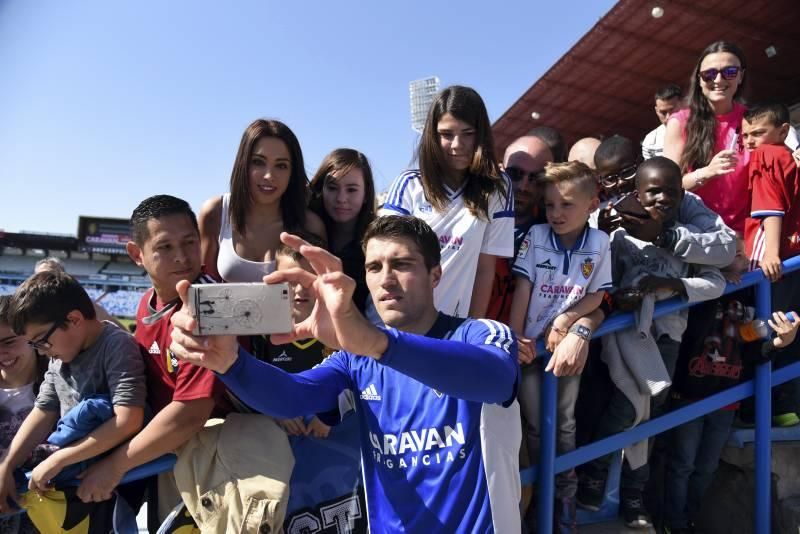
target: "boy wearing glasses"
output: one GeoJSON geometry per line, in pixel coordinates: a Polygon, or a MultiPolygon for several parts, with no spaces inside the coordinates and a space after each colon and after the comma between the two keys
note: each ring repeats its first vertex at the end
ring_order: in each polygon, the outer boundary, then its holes
{"type": "Polygon", "coordinates": [[[32,472],[29,488],[36,491],[51,490],[51,481],[66,467],[95,457],[111,449],[138,431],[142,427],[146,392],[143,361],[139,346],[129,334],[115,325],[97,320],[92,300],[78,282],[67,273],[43,272],[31,277],[18,288],[11,301],[9,317],[13,330],[26,339],[33,348],[51,359],[33,408],[22,424],[0,465],[0,513],[9,511],[8,497],[17,500],[13,471],[22,464],[37,445],[45,440],[57,421],[84,399],[97,395],[109,395],[113,408],[113,416],[84,437],[58,450],[36,466],[32,472]]]}
{"type": "Polygon", "coordinates": [[[723,268],[732,262],[736,252],[736,235],[723,221],[721,217],[709,209],[697,195],[687,192],[681,201],[677,217],[679,225],[669,228],[653,218],[644,218],[615,210],[612,205],[624,195],[632,193],[635,189],[634,178],[641,161],[638,144],[623,136],[615,135],[602,142],[595,153],[595,164],[601,187],[601,208],[592,214],[589,224],[610,234],[619,227],[624,227],[627,232],[639,239],[654,243],[686,262],[723,268]]]}

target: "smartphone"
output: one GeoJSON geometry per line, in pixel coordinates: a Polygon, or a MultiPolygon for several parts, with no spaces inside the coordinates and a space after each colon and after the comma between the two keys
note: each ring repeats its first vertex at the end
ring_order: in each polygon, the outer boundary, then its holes
{"type": "Polygon", "coordinates": [[[625,195],[613,204],[615,210],[626,215],[642,218],[650,218],[649,214],[641,204],[634,191],[625,195]]]}
{"type": "Polygon", "coordinates": [[[736,150],[737,148],[738,142],[738,138],[739,136],[738,131],[734,131],[731,136],[728,142],[726,149],[729,150],[736,150]]]}
{"type": "Polygon", "coordinates": [[[291,332],[293,327],[292,310],[292,291],[287,283],[277,284],[251,283],[224,283],[222,284],[197,284],[191,285],[188,292],[187,307],[196,320],[195,335],[260,335],[291,332]]]}

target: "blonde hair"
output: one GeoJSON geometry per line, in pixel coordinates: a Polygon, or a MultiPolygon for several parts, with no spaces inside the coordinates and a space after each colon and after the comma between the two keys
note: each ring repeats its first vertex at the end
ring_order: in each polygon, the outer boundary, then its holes
{"type": "Polygon", "coordinates": [[[579,161],[571,161],[563,163],[556,163],[550,162],[546,164],[544,172],[539,179],[540,185],[551,184],[570,183],[587,194],[591,198],[597,196],[599,180],[593,169],[579,161]]]}

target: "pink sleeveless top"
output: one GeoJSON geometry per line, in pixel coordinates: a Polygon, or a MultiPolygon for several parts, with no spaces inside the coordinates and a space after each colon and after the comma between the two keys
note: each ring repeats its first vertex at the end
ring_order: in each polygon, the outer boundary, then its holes
{"type": "MultiPolygon", "coordinates": [[[[734,135],[739,135],[734,149],[738,154],[737,166],[733,171],[709,181],[703,186],[692,191],[698,195],[711,210],[719,214],[727,225],[737,232],[743,233],[745,221],[749,215],[748,172],[749,152],[744,150],[740,135],[742,119],[746,109],[743,105],[734,102],[732,111],[726,114],[717,116],[716,139],[712,156],[729,147],[734,135]]],[[[670,116],[680,122],[684,142],[686,139],[686,126],[690,113],[690,109],[683,109],[670,116]]]]}

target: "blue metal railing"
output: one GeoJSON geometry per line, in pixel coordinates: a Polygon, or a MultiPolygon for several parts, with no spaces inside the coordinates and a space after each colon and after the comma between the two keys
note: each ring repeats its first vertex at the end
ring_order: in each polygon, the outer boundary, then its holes
{"type": "MultiPolygon", "coordinates": [[[[755,426],[756,485],[754,501],[756,533],[770,533],[771,467],[771,387],[800,376],[800,362],[791,364],[773,373],[770,361],[757,366],[754,380],[743,383],[620,433],[579,448],[561,456],[556,455],[556,435],[557,377],[550,372],[544,373],[541,391],[541,437],[539,465],[521,472],[522,483],[531,483],[536,477],[539,483],[537,518],[538,532],[547,533],[553,531],[553,510],[555,498],[555,475],[675,427],[732,403],[754,395],[756,403],[755,426]]],[[[750,286],[756,286],[756,317],[766,318],[771,316],[771,285],[759,269],[745,274],[739,284],[727,284],[725,295],[750,286]]],[[[633,314],[627,313],[611,315],[594,334],[596,338],[634,326],[633,314]]],[[[691,306],[683,298],[672,298],[656,304],[654,317],[659,317],[691,306]]],[[[800,269],[800,257],[795,257],[783,263],[783,275],[800,269]]],[[[540,344],[537,351],[546,359],[549,355],[540,344]]]]}

